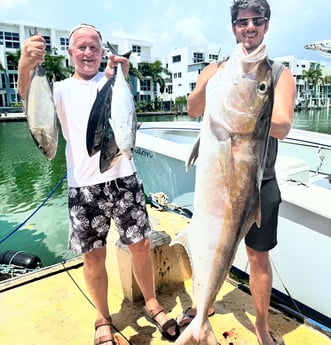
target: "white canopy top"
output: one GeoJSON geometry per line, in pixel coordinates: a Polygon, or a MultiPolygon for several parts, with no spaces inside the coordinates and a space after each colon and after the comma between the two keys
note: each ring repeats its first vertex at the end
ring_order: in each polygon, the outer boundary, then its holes
{"type": "Polygon", "coordinates": [[[331,57],[331,40],[323,40],[325,41],[320,41],[308,44],[304,46],[305,49],[309,49],[317,51],[320,54],[324,56],[331,57]]]}

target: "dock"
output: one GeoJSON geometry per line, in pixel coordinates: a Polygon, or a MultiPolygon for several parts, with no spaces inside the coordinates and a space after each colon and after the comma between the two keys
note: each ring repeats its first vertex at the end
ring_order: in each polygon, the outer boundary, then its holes
{"type": "Polygon", "coordinates": [[[25,113],[23,112],[12,112],[0,111],[0,122],[5,122],[22,121],[26,121],[27,119],[27,117],[25,113]]]}
{"type": "MultiPolygon", "coordinates": [[[[38,271],[4,281],[0,283],[0,303],[1,307],[0,322],[1,326],[0,343],[8,345],[35,345],[39,344],[56,345],[93,345],[95,313],[95,308],[89,300],[84,282],[82,260],[78,257],[67,262],[58,264],[38,271]]],[[[172,237],[189,223],[189,219],[172,212],[161,212],[148,206],[148,210],[153,227],[156,244],[151,249],[155,267],[156,283],[159,300],[171,317],[176,318],[183,310],[194,304],[191,282],[190,268],[182,248],[168,246],[168,238],[172,237]]],[[[145,319],[143,311],[143,302],[134,284],[126,251],[119,245],[116,233],[112,227],[108,240],[108,249],[107,266],[109,270],[109,302],[115,327],[134,345],[158,345],[171,343],[162,338],[156,327],[145,319]]],[[[216,314],[210,318],[213,329],[221,345],[257,345],[254,329],[254,314],[251,296],[238,288],[238,283],[229,277],[218,294],[215,306],[216,314]]],[[[269,324],[273,334],[280,344],[293,345],[331,345],[331,338],[307,322],[301,323],[278,310],[270,307],[269,316],[269,324]]]]}

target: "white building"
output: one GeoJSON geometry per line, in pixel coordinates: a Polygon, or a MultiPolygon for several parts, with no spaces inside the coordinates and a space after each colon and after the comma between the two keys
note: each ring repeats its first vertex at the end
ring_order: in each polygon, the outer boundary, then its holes
{"type": "Polygon", "coordinates": [[[320,62],[311,60],[300,59],[293,55],[289,55],[275,58],[274,60],[280,62],[290,69],[292,73],[296,80],[296,90],[297,94],[296,96],[297,104],[307,101],[309,99],[311,103],[312,101],[311,97],[313,96],[316,98],[316,105],[321,105],[321,101],[322,102],[330,104],[331,92],[331,85],[320,82],[319,83],[318,87],[316,87],[316,93],[314,96],[313,94],[314,85],[305,80],[304,75],[304,71],[320,69],[323,73],[323,78],[327,75],[331,75],[331,68],[327,66],[320,62]]]}
{"type": "MultiPolygon", "coordinates": [[[[17,91],[17,71],[8,64],[7,53],[16,53],[17,49],[22,49],[25,40],[33,34],[35,29],[42,34],[46,42],[46,48],[49,53],[64,55],[66,58],[66,66],[69,66],[70,62],[69,56],[67,50],[69,42],[69,30],[41,27],[36,28],[32,25],[0,22],[0,62],[4,70],[0,72],[0,107],[8,107],[19,102],[17,91]]],[[[112,37],[109,38],[103,37],[105,48],[107,40],[120,54],[132,50],[130,60],[135,68],[141,61],[151,62],[151,43],[146,41],[132,39],[128,38],[112,37]]],[[[151,84],[147,82],[143,82],[141,86],[138,79],[132,91],[137,100],[142,100],[151,99],[152,91],[150,87],[146,87],[145,84],[151,84]]]]}
{"type": "MultiPolygon", "coordinates": [[[[203,48],[183,47],[169,52],[167,66],[168,70],[172,72],[172,81],[167,86],[167,92],[160,97],[165,101],[174,100],[178,97],[183,96],[187,96],[195,87],[198,76],[202,69],[211,62],[224,59],[224,57],[220,57],[218,52],[212,50],[207,48],[203,48]]],[[[310,97],[311,87],[303,77],[304,70],[315,69],[319,68],[323,70],[324,76],[331,74],[331,69],[317,61],[313,61],[300,59],[293,55],[286,56],[274,58],[273,59],[282,63],[291,70],[296,80],[297,90],[297,100],[306,99],[310,97]]],[[[321,85],[318,97],[321,98],[331,98],[331,85],[321,85]]]]}
{"type": "MultiPolygon", "coordinates": [[[[177,97],[186,97],[195,87],[198,76],[202,69],[211,62],[225,58],[219,56],[219,52],[211,48],[183,47],[169,51],[167,58],[162,63],[171,73],[171,77],[165,76],[166,82],[165,92],[160,94],[159,87],[154,91],[150,77],[141,82],[137,79],[132,80],[132,92],[136,101],[147,101],[152,100],[156,97],[160,98],[167,109],[171,108],[177,97]]],[[[17,86],[17,71],[8,64],[7,53],[14,53],[23,46],[25,40],[37,29],[45,38],[48,52],[52,54],[60,54],[66,57],[66,67],[71,63],[67,51],[69,40],[69,30],[41,27],[36,28],[32,25],[0,22],[0,62],[4,70],[0,71],[0,107],[7,107],[18,103],[17,86]]],[[[152,43],[147,41],[117,37],[103,37],[105,48],[107,40],[120,54],[132,50],[130,61],[136,69],[140,62],[153,62],[151,51],[152,43]]],[[[303,78],[303,71],[319,66],[330,76],[331,70],[324,69],[324,65],[316,61],[300,60],[295,56],[291,55],[282,57],[274,58],[287,66],[292,72],[296,79],[297,85],[297,99],[309,97],[309,86],[303,78]]],[[[331,98],[331,86],[327,85],[321,92],[325,98],[331,98]]],[[[106,58],[103,63],[106,64],[106,58]]]]}
{"type": "Polygon", "coordinates": [[[160,96],[163,101],[175,101],[176,97],[187,96],[195,87],[197,78],[202,69],[211,62],[218,60],[218,52],[214,50],[206,48],[184,47],[169,51],[167,61],[166,68],[172,73],[172,77],[167,84],[165,93],[160,96]]]}

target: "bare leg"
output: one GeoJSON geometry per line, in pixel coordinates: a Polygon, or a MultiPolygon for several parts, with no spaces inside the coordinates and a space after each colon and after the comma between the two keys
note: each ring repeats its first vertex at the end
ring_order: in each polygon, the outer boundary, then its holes
{"type": "MultiPolygon", "coordinates": [[[[150,253],[150,244],[147,238],[137,243],[129,246],[128,246],[131,256],[133,271],[138,285],[144,297],[145,301],[145,305],[147,310],[155,310],[159,305],[156,297],[155,290],[155,286],[154,269],[152,259],[150,253]]],[[[162,312],[155,318],[158,323],[162,325],[169,320],[168,316],[163,312],[162,312]]],[[[171,327],[168,331],[171,335],[175,335],[175,327],[171,327]]]]}
{"type": "MultiPolygon", "coordinates": [[[[105,267],[106,251],[106,247],[103,247],[83,254],[84,266],[83,265],[84,273],[84,277],[86,285],[92,300],[96,307],[97,313],[96,320],[106,319],[110,316],[108,304],[108,279],[107,272],[105,267]]],[[[105,336],[110,334],[110,326],[100,326],[96,331],[95,337],[105,336]]],[[[106,345],[112,345],[111,341],[103,344],[106,345]]]]}
{"type": "Polygon", "coordinates": [[[272,270],[269,258],[269,252],[259,252],[246,246],[246,249],[250,264],[250,289],[252,296],[256,317],[256,321],[255,325],[256,329],[256,335],[260,345],[275,345],[270,335],[268,324],[268,313],[270,301],[272,285],[272,270]]]}

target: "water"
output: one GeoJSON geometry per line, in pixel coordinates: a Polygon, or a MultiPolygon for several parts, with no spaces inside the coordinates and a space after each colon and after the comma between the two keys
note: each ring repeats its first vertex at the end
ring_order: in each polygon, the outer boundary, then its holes
{"type": "Polygon", "coordinates": [[[0,159],[1,163],[0,178],[0,241],[17,227],[20,229],[0,244],[0,253],[8,249],[25,251],[36,254],[41,258],[44,267],[60,261],[66,256],[67,252],[68,217],[66,203],[67,187],[66,183],[62,183],[46,204],[30,219],[22,227],[18,226],[27,220],[51,192],[66,172],[64,156],[64,139],[60,139],[57,157],[50,163],[45,156],[40,153],[33,141],[28,129],[27,122],[0,122],[0,159]]]}
{"type": "MultiPolygon", "coordinates": [[[[50,162],[37,149],[31,137],[26,122],[0,122],[0,196],[1,200],[0,209],[0,241],[19,226],[18,231],[0,244],[0,254],[8,249],[26,251],[38,255],[46,267],[73,256],[67,252],[68,223],[67,198],[67,184],[65,180],[47,202],[36,213],[32,218],[26,221],[39,207],[53,190],[66,172],[64,153],[64,140],[60,136],[58,152],[54,160],[50,162]],[[25,221],[24,225],[20,226],[25,221]]],[[[308,130],[331,134],[331,121],[329,111],[325,109],[317,111],[303,111],[296,113],[293,127],[308,130]]],[[[138,116],[138,121],[175,121],[192,120],[186,116],[164,116],[138,116]]]]}
{"type": "Polygon", "coordinates": [[[295,115],[293,127],[299,129],[310,131],[318,132],[327,134],[331,134],[331,109],[323,109],[321,110],[311,110],[296,112],[295,115]]]}

